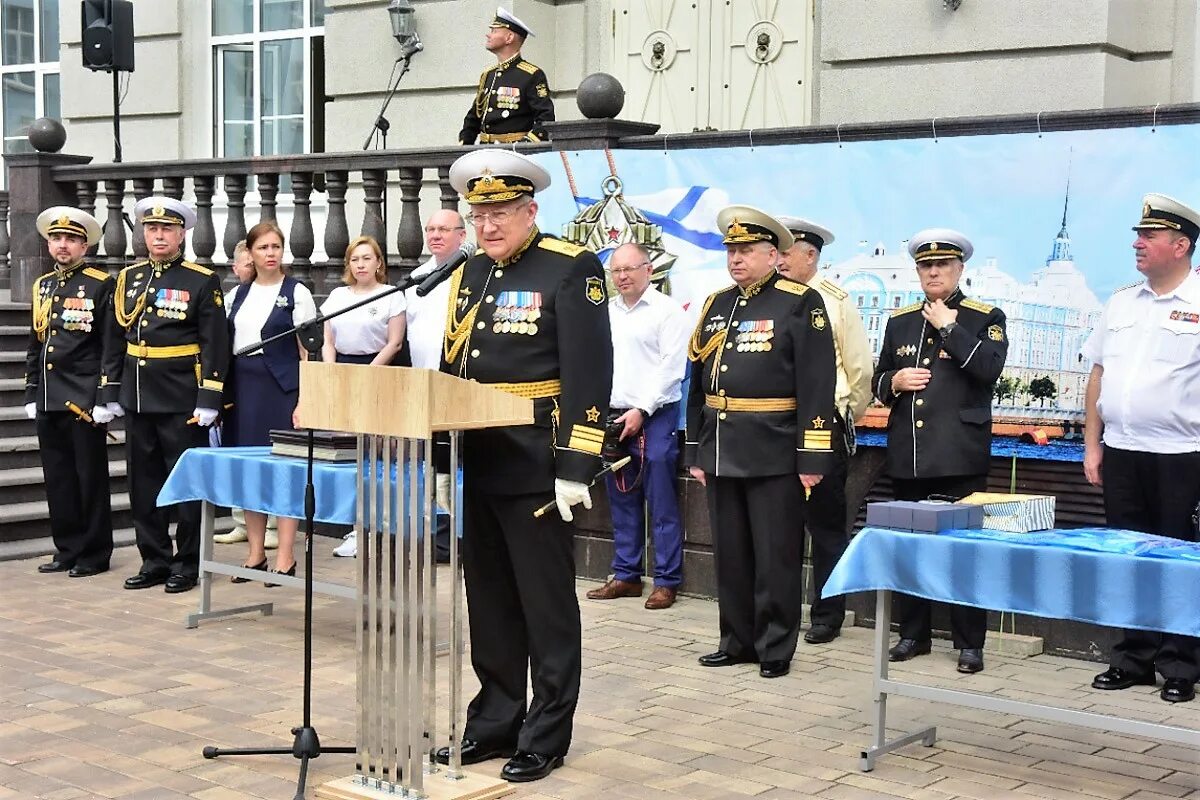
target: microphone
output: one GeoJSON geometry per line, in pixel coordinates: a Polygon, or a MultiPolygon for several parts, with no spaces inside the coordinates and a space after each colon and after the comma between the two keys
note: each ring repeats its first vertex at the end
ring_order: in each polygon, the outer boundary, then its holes
{"type": "Polygon", "coordinates": [[[427,275],[423,279],[416,289],[417,296],[424,297],[436,287],[450,277],[453,272],[473,255],[475,249],[470,244],[464,243],[456,253],[444,264],[437,267],[427,275]]]}

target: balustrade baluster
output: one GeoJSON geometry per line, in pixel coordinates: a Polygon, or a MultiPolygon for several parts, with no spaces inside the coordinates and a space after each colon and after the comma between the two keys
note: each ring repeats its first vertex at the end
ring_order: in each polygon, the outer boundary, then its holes
{"type": "Polygon", "coordinates": [[[185,181],[184,177],[167,177],[163,178],[163,191],[164,195],[176,200],[182,200],[183,196],[185,181]]]}
{"type": "MultiPolygon", "coordinates": [[[[135,201],[139,201],[154,194],[154,178],[133,178],[132,184],[135,201]]],[[[132,234],[133,251],[135,259],[139,260],[148,258],[148,250],[145,244],[142,226],[134,223],[132,234]]]]}
{"type": "Polygon", "coordinates": [[[363,171],[363,186],[365,197],[365,206],[361,234],[375,238],[386,251],[387,247],[387,239],[382,214],[383,193],[386,187],[386,170],[369,169],[363,171]]]}
{"type": "Polygon", "coordinates": [[[419,265],[423,244],[422,227],[420,217],[420,191],[424,169],[417,167],[406,167],[400,169],[399,183],[401,191],[401,213],[397,233],[397,253],[399,254],[402,273],[406,274],[419,265]]]}
{"type": "Polygon", "coordinates": [[[257,185],[260,198],[260,214],[259,221],[277,221],[277,197],[279,186],[279,174],[268,173],[257,176],[257,185]]]}
{"type": "Polygon", "coordinates": [[[212,257],[216,250],[216,235],[212,215],[213,197],[215,189],[215,178],[211,176],[195,176],[194,181],[194,188],[196,199],[197,222],[193,232],[191,242],[197,263],[210,268],[213,264],[212,257]]]}
{"type": "Polygon", "coordinates": [[[327,257],[324,281],[321,292],[326,294],[340,284],[344,266],[344,255],[349,242],[349,233],[346,215],[346,197],[348,182],[348,172],[341,170],[325,172],[328,205],[323,242],[327,257]]]}
{"type": "Polygon", "coordinates": [[[311,195],[313,180],[313,172],[293,172],[291,176],[294,208],[291,229],[289,237],[292,256],[291,269],[292,276],[312,287],[311,273],[311,256],[314,251],[315,240],[311,217],[311,195]]]}
{"type": "Polygon", "coordinates": [[[438,169],[438,183],[440,191],[440,200],[442,208],[457,211],[459,207],[459,195],[453,188],[450,183],[449,174],[450,170],[449,166],[440,166],[438,169]]]}
{"type": "Polygon", "coordinates": [[[118,271],[126,265],[126,253],[127,243],[123,205],[125,192],[125,183],[123,179],[116,178],[103,180],[107,209],[107,220],[104,226],[103,243],[106,263],[110,272],[118,271]]]}
{"type": "Polygon", "coordinates": [[[10,200],[8,191],[0,192],[0,289],[6,290],[11,289],[11,276],[9,222],[10,200]]]}
{"type": "Polygon", "coordinates": [[[232,263],[234,259],[234,251],[237,244],[245,238],[247,230],[245,222],[245,199],[247,180],[246,175],[226,175],[223,179],[223,184],[227,197],[227,219],[222,243],[227,262],[232,263]]]}
{"type": "MultiPolygon", "coordinates": [[[[76,184],[76,195],[78,208],[94,216],[96,208],[97,182],[89,180],[78,180],[76,184]]],[[[94,260],[98,253],[99,241],[86,252],[87,260],[94,260]]]]}

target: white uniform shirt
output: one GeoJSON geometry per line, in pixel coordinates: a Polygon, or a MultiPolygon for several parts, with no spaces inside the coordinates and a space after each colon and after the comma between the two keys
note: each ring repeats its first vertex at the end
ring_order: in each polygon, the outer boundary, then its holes
{"type": "Polygon", "coordinates": [[[808,285],[818,291],[824,303],[834,339],[837,377],[835,391],[835,406],[840,415],[850,414],[851,419],[860,419],[871,401],[871,379],[874,367],[867,337],[861,316],[847,293],[833,281],[816,276],[808,285]]]}
{"type": "Polygon", "coordinates": [[[1200,451],[1200,276],[1190,271],[1187,278],[1172,292],[1158,296],[1144,283],[1116,292],[1107,303],[1100,321],[1081,351],[1087,359],[1103,367],[1098,407],[1103,426],[1103,443],[1118,449],[1165,454],[1200,451]]]}
{"type": "MultiPolygon", "coordinates": [[[[233,347],[235,352],[262,340],[261,330],[279,300],[283,282],[272,285],[260,285],[252,282],[238,285],[225,294],[225,307],[227,315],[231,313],[236,295],[240,292],[248,292],[238,311],[235,323],[233,347]]],[[[292,325],[299,325],[316,317],[315,302],[309,289],[302,283],[298,283],[294,291],[294,305],[292,311],[292,325]]],[[[261,349],[248,355],[257,356],[263,354],[261,349]]]]}
{"type": "MultiPolygon", "coordinates": [[[[333,330],[335,351],[344,355],[369,355],[380,352],[388,341],[388,324],[391,319],[405,312],[405,294],[398,291],[327,321],[333,330]]],[[[348,285],[335,288],[321,306],[321,314],[330,314],[388,290],[390,286],[382,283],[369,293],[355,294],[348,285]]]]}
{"type": "Polygon", "coordinates": [[[677,302],[650,286],[631,309],[618,293],[609,302],[609,309],[614,369],[610,405],[615,409],[639,408],[651,415],[664,405],[679,401],[686,364],[686,349],[690,334],[685,313],[677,302]]]}
{"type": "MultiPolygon", "coordinates": [[[[438,370],[440,366],[449,299],[450,280],[445,280],[424,297],[417,296],[415,286],[406,290],[406,307],[407,331],[413,367],[438,370]]],[[[412,277],[420,278],[433,271],[437,264],[436,258],[431,258],[413,271],[412,277]]]]}

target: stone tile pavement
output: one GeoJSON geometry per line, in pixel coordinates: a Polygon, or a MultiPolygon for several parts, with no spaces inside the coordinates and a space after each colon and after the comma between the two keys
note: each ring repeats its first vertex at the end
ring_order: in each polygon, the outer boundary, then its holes
{"type": "MultiPolygon", "coordinates": [[[[899,733],[929,722],[940,726],[936,747],[910,746],[865,775],[857,770],[857,754],[867,741],[870,630],[854,628],[828,647],[801,646],[789,677],[766,682],[751,665],[708,671],[694,661],[715,642],[716,604],[688,597],[666,612],[646,612],[635,599],[598,603],[582,599],[590,583],[580,582],[586,669],[573,746],[565,767],[514,795],[525,800],[728,798],[856,800],[870,798],[1005,800],[1200,800],[1200,750],[969,709],[936,708],[912,699],[891,700],[890,721],[899,733]]],[[[212,621],[187,631],[182,620],[198,601],[198,592],[167,596],[159,590],[124,592],[119,583],[136,568],[136,551],[118,549],[112,573],[85,580],[36,575],[34,560],[0,562],[0,800],[102,798],[137,800],[292,798],[298,761],[283,755],[205,761],[199,753],[206,744],[290,746],[290,727],[301,719],[302,594],[285,589],[217,582],[213,595],[216,607],[274,599],[276,615],[212,621]]],[[[1021,659],[990,655],[986,672],[966,679],[956,676],[952,650],[944,646],[893,673],[940,685],[967,686],[1025,700],[1043,698],[1082,708],[1200,727],[1200,703],[1169,707],[1147,686],[1108,696],[1087,687],[1096,665],[1052,657],[1021,659]]],[[[353,744],[354,638],[349,600],[316,598],[314,722],[325,744],[353,744]]],[[[332,541],[318,544],[317,570],[322,579],[352,583],[354,562],[329,558],[332,541]]],[[[352,756],[327,755],[314,762],[310,785],[353,773],[352,756]]],[[[219,557],[239,561],[240,546],[218,546],[219,557]]],[[[468,698],[476,686],[468,668],[465,682],[468,698]]],[[[499,761],[479,768],[496,773],[499,761]]]]}

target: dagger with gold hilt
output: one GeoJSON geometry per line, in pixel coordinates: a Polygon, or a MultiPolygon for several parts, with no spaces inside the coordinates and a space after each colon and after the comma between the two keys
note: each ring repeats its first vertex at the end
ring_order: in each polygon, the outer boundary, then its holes
{"type": "MultiPolygon", "coordinates": [[[[65,405],[67,409],[76,415],[79,419],[96,427],[101,427],[95,421],[89,413],[71,401],[66,401],[65,405]]],[[[108,438],[115,442],[119,442],[119,440],[112,432],[105,429],[105,432],[108,438]]]]}

